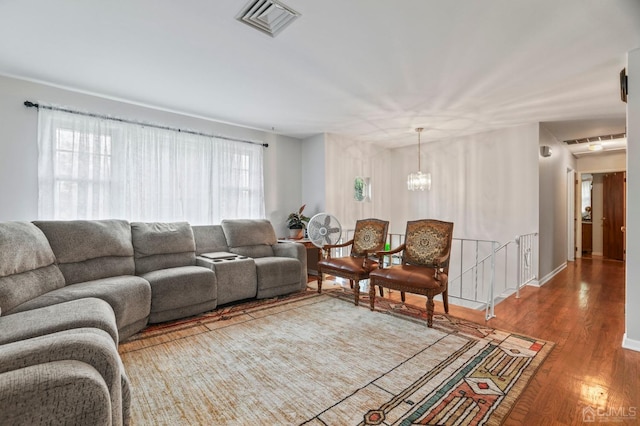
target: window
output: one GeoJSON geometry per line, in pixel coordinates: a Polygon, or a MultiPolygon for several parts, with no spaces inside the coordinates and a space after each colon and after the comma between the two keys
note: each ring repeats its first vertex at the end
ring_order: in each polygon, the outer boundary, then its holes
{"type": "Polygon", "coordinates": [[[83,219],[122,218],[134,221],[188,221],[193,224],[206,224],[217,223],[226,218],[264,218],[263,159],[262,146],[222,139],[57,111],[41,109],[39,115],[39,215],[41,219],[83,219]]]}
{"type": "MultiPolygon", "coordinates": [[[[78,133],[69,129],[60,128],[56,130],[56,145],[54,170],[56,170],[54,188],[58,206],[70,206],[77,205],[81,210],[79,215],[86,216],[89,211],[97,211],[105,215],[102,196],[109,191],[111,163],[111,140],[110,136],[104,136],[87,133],[78,133]]],[[[60,209],[59,218],[67,220],[75,219],[71,209],[60,209]]]]}
{"type": "Polygon", "coordinates": [[[582,217],[583,221],[592,221],[592,199],[593,176],[590,174],[583,174],[582,184],[581,189],[581,207],[582,217]]]}

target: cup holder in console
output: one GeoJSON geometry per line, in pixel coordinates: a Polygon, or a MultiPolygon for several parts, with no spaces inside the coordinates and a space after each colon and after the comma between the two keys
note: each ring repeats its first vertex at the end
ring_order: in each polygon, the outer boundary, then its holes
{"type": "Polygon", "coordinates": [[[243,260],[250,259],[249,257],[245,256],[238,256],[234,257],[231,257],[223,259],[213,259],[211,260],[215,263],[218,263],[236,260],[243,260]]]}

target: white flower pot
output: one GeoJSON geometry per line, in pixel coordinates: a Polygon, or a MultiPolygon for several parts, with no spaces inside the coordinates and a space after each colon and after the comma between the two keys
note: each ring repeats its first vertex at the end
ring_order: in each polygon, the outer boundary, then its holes
{"type": "Polygon", "coordinates": [[[304,229],[289,229],[289,237],[295,239],[301,239],[303,236],[304,229]]]}

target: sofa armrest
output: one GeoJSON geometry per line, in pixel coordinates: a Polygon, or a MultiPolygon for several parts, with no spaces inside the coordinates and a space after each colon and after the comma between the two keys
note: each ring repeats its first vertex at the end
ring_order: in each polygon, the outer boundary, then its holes
{"type": "Polygon", "coordinates": [[[31,424],[67,424],[110,425],[112,416],[109,390],[100,373],[90,365],[80,361],[66,360],[37,364],[5,372],[0,375],[0,424],[6,425],[31,424]]]}
{"type": "Polygon", "coordinates": [[[299,243],[291,242],[284,242],[272,245],[274,256],[279,257],[286,257],[295,258],[303,262],[306,270],[306,249],[304,245],[299,243]]]}
{"type": "Polygon", "coordinates": [[[307,255],[306,248],[303,244],[290,242],[283,242],[272,245],[274,254],[277,257],[286,257],[298,259],[301,264],[300,289],[302,290],[306,288],[307,284],[307,255]]]}
{"type": "Polygon", "coordinates": [[[0,374],[48,363],[60,361],[80,361],[94,368],[101,376],[109,392],[111,403],[111,422],[115,425],[121,425],[126,422],[123,418],[123,412],[128,412],[128,409],[123,410],[123,385],[124,385],[122,365],[117,349],[110,335],[103,330],[88,328],[78,328],[80,329],[67,330],[25,340],[10,343],[0,346],[0,374]]]}
{"type": "Polygon", "coordinates": [[[118,344],[118,331],[114,312],[110,305],[101,299],[93,298],[84,298],[17,313],[0,317],[0,345],[66,330],[80,328],[95,328],[103,330],[108,333],[116,344],[118,344]]]}

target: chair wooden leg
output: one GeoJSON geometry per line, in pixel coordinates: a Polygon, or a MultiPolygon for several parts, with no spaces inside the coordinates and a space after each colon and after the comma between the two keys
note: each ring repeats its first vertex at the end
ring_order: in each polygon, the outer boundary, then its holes
{"type": "Polygon", "coordinates": [[[370,308],[373,312],[374,309],[375,297],[375,285],[374,285],[371,283],[370,282],[369,289],[370,307],[370,308]]]}
{"type": "Polygon", "coordinates": [[[405,300],[405,292],[401,292],[401,300],[404,304],[405,300]]]}
{"type": "Polygon", "coordinates": [[[354,292],[354,302],[355,306],[358,306],[359,304],[360,288],[359,281],[355,283],[354,292]]]}
{"type": "Polygon", "coordinates": [[[318,271],[317,289],[317,292],[320,293],[321,293],[322,285],[323,273],[320,271],[318,271]]]}
{"type": "Polygon", "coordinates": [[[426,308],[427,310],[427,323],[428,327],[432,327],[433,322],[434,306],[433,296],[427,296],[426,308]]]}
{"type": "Polygon", "coordinates": [[[381,286],[379,286],[379,289],[380,297],[384,297],[383,287],[381,286]]]}
{"type": "Polygon", "coordinates": [[[350,284],[350,288],[353,289],[354,287],[354,280],[349,279],[351,280],[349,280],[350,284]]]}
{"type": "Polygon", "coordinates": [[[445,313],[448,313],[449,311],[448,298],[448,290],[445,290],[442,294],[445,313]]]}

